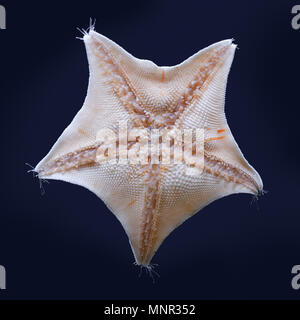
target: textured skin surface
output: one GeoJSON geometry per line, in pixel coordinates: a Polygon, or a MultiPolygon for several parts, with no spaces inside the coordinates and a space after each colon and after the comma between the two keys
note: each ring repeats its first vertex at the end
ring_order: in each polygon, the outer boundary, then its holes
{"type": "MultiPolygon", "coordinates": [[[[159,67],[150,61],[135,58],[109,39],[91,30],[84,38],[90,69],[89,87],[84,105],[44,159],[35,168],[40,178],[61,180],[84,186],[101,198],[122,224],[127,233],[137,264],[148,266],[155,252],[170,232],[195,213],[214,200],[233,193],[243,193],[258,194],[262,189],[262,182],[260,176],[248,163],[239,149],[228,127],[224,111],[224,101],[227,79],[236,47],[231,40],[221,41],[199,52],[180,64],[173,67],[159,67]],[[119,122],[127,120],[129,128],[168,129],[200,128],[205,130],[204,157],[204,172],[200,175],[192,176],[186,174],[187,162],[179,164],[156,164],[150,160],[149,164],[122,164],[97,161],[97,151],[99,146],[105,149],[108,145],[101,145],[97,139],[97,132],[106,127],[117,134],[119,122]]],[[[133,149],[135,141],[128,146],[133,149]]]]}

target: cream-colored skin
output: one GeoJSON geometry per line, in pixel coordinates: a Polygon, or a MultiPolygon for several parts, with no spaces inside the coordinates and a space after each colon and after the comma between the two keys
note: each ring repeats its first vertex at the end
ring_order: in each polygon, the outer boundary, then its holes
{"type": "Polygon", "coordinates": [[[247,193],[256,195],[262,190],[263,184],[259,175],[243,156],[230,131],[224,113],[224,101],[227,79],[236,47],[231,40],[222,41],[205,48],[182,63],[173,67],[159,67],[150,61],[137,59],[110,40],[90,29],[83,39],[86,47],[90,71],[88,92],[83,106],[43,160],[35,168],[40,178],[61,180],[84,186],[101,198],[122,224],[127,233],[137,265],[148,266],[154,254],[164,239],[180,224],[209,203],[221,197],[235,193],[247,193]],[[205,130],[204,169],[203,174],[194,176],[186,174],[187,163],[175,164],[114,164],[96,161],[99,144],[96,133],[101,129],[106,128],[113,130],[117,135],[119,122],[128,120],[129,130],[133,128],[170,129],[199,128],[205,130]]]}

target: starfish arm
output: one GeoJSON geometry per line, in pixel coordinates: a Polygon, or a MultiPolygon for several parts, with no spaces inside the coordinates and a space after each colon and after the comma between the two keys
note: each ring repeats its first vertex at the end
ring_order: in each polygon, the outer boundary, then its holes
{"type": "MultiPolygon", "coordinates": [[[[75,151],[79,151],[87,147],[95,145],[97,132],[105,127],[115,131],[119,120],[129,120],[129,116],[122,103],[121,98],[132,93],[125,79],[118,74],[118,65],[113,62],[109,51],[103,51],[102,47],[99,47],[99,43],[90,35],[86,35],[84,38],[89,65],[89,69],[90,73],[88,91],[83,105],[71,123],[64,131],[45,158],[37,165],[36,170],[40,172],[46,170],[43,170],[46,164],[52,161],[75,151]],[[120,91],[120,86],[123,91],[118,95],[115,93],[120,91]]],[[[125,55],[130,59],[129,54],[125,55]]]]}
{"type": "MultiPolygon", "coordinates": [[[[236,142],[227,123],[224,110],[226,89],[228,76],[233,59],[236,47],[229,39],[218,43],[218,47],[213,46],[213,50],[208,50],[208,60],[215,62],[210,64],[208,75],[203,84],[194,88],[193,97],[178,121],[177,125],[187,128],[203,128],[207,137],[205,145],[206,160],[209,164],[209,160],[216,159],[222,160],[222,163],[229,168],[234,168],[248,177],[248,188],[241,187],[241,192],[256,194],[263,188],[262,180],[257,172],[248,162],[243,155],[236,142]]],[[[194,61],[198,68],[203,68],[203,64],[199,65],[198,61],[194,61]]]]}
{"type": "MultiPolygon", "coordinates": [[[[233,59],[236,47],[231,40],[225,40],[207,48],[204,52],[200,51],[198,55],[202,56],[201,60],[194,58],[190,62],[198,72],[192,81],[186,85],[189,91],[188,103],[184,111],[178,121],[181,126],[191,128],[219,129],[226,124],[226,120],[224,111],[225,97],[228,76],[233,59]]],[[[185,64],[183,64],[181,74],[185,74],[185,64]]]]}

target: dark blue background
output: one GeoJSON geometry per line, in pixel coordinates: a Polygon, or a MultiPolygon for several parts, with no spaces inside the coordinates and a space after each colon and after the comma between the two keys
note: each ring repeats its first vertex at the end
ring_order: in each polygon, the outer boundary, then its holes
{"type": "Polygon", "coordinates": [[[7,8],[7,30],[0,30],[1,177],[0,262],[7,270],[7,291],[0,291],[0,298],[67,298],[126,299],[141,298],[241,299],[300,298],[300,292],[291,288],[291,266],[300,263],[299,145],[300,55],[300,30],[296,31],[291,28],[291,8],[297,1],[123,1],[88,1],[84,2],[62,1],[10,1],[1,1],[7,8]],[[164,242],[152,260],[160,265],[157,270],[161,277],[154,283],[145,273],[139,278],[139,269],[133,265],[134,260],[125,232],[115,217],[94,194],[78,186],[55,181],[45,186],[46,194],[41,196],[38,183],[26,171],[25,161],[35,166],[47,152],[82,105],[86,94],[88,79],[88,66],[83,42],[75,39],[80,34],[75,27],[88,27],[89,17],[97,18],[96,30],[112,39],[135,56],[152,60],[159,65],[173,65],[179,63],[207,45],[228,38],[234,38],[238,47],[229,79],[226,103],[226,115],[232,131],[245,156],[261,175],[268,194],[259,200],[260,211],[251,203],[250,195],[234,195],[214,202],[174,231],[164,242]]]}

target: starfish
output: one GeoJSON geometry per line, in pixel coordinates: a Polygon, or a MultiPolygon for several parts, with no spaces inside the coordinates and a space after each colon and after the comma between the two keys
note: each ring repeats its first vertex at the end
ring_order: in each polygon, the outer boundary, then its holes
{"type": "MultiPolygon", "coordinates": [[[[172,67],[160,67],[150,61],[137,59],[109,39],[91,29],[83,37],[88,57],[90,74],[88,90],[84,104],[71,123],[64,131],[50,151],[40,162],[35,169],[40,179],[56,179],[83,186],[96,194],[118,218],[126,232],[135,258],[136,264],[149,267],[153,256],[165,238],[178,226],[191,216],[216,199],[235,193],[246,193],[257,195],[262,191],[263,185],[260,176],[244,157],[234,139],[226,120],[224,109],[224,101],[228,74],[232,63],[236,47],[231,40],[220,41],[200,51],[180,64],[172,67]],[[121,161],[121,155],[124,150],[113,153],[118,161],[100,161],[104,158],[112,159],[108,154],[109,147],[122,145],[119,138],[109,140],[109,136],[118,136],[120,130],[119,126],[122,121],[127,123],[128,130],[145,129],[151,133],[166,130],[202,129],[204,133],[202,154],[204,162],[201,174],[195,175],[190,174],[185,170],[194,166],[186,157],[182,162],[162,163],[160,150],[156,158],[151,154],[148,158],[148,163],[128,163],[121,161]],[[104,129],[109,130],[105,141],[99,141],[98,132],[104,129]]],[[[137,155],[142,148],[135,148],[143,138],[141,133],[126,142],[128,152],[135,150],[133,154],[137,155]]],[[[170,139],[171,152],[174,161],[174,140],[170,139]]],[[[189,151],[195,156],[195,143],[189,151]]],[[[158,138],[158,143],[163,151],[162,141],[158,138]]]]}

